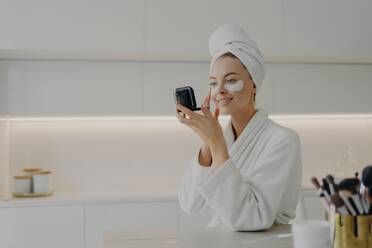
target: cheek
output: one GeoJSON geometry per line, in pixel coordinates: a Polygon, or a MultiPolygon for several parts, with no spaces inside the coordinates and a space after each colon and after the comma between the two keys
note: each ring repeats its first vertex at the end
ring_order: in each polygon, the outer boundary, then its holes
{"type": "Polygon", "coordinates": [[[218,102],[216,100],[216,95],[212,93],[211,94],[211,98],[214,103],[218,102]]]}
{"type": "Polygon", "coordinates": [[[210,87],[210,90],[212,95],[216,95],[218,91],[218,87],[217,86],[215,87],[210,87]]]}

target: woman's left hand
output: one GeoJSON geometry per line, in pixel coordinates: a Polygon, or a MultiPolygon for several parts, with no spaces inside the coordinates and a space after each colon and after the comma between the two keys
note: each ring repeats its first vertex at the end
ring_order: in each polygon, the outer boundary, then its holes
{"type": "Polygon", "coordinates": [[[226,146],[223,134],[222,128],[218,121],[219,111],[218,107],[213,115],[209,109],[210,93],[205,99],[203,104],[201,107],[202,114],[197,113],[191,110],[184,106],[177,104],[177,110],[182,111],[177,113],[177,117],[179,121],[194,130],[212,150],[217,149],[219,146],[224,145],[226,146]]]}

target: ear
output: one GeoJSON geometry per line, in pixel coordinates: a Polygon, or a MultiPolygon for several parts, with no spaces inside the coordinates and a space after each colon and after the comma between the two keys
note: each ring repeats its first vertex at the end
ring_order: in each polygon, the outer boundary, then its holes
{"type": "Polygon", "coordinates": [[[256,87],[254,83],[254,88],[252,89],[253,95],[253,100],[256,101],[256,87]]]}

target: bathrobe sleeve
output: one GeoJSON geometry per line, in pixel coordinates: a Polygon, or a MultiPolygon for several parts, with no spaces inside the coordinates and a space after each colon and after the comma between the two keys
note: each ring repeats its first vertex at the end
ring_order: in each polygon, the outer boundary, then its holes
{"type": "Polygon", "coordinates": [[[188,167],[186,171],[181,179],[179,184],[178,197],[179,203],[182,210],[189,214],[194,213],[199,213],[208,208],[208,205],[205,198],[202,196],[198,190],[199,186],[205,181],[207,177],[211,175],[214,170],[214,167],[208,167],[202,166],[199,162],[199,157],[200,149],[190,162],[188,167]]]}
{"type": "MultiPolygon", "coordinates": [[[[291,131],[290,132],[266,146],[255,164],[244,174],[234,165],[234,161],[230,158],[211,175],[199,186],[198,190],[208,203],[208,204],[217,214],[225,226],[226,225],[236,231],[250,231],[266,229],[273,225],[275,219],[280,207],[283,195],[286,189],[292,180],[297,180],[301,175],[300,141],[296,133],[291,131]]],[[[203,201],[198,199],[200,203],[203,201]]]]}

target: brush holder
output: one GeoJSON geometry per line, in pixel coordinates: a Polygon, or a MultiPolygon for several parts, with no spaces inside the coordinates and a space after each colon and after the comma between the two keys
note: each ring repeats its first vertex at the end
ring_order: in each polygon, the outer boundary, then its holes
{"type": "Polygon", "coordinates": [[[334,243],[333,248],[372,248],[372,236],[371,231],[372,215],[350,216],[341,216],[338,214],[336,214],[335,223],[335,230],[334,243]]]}

